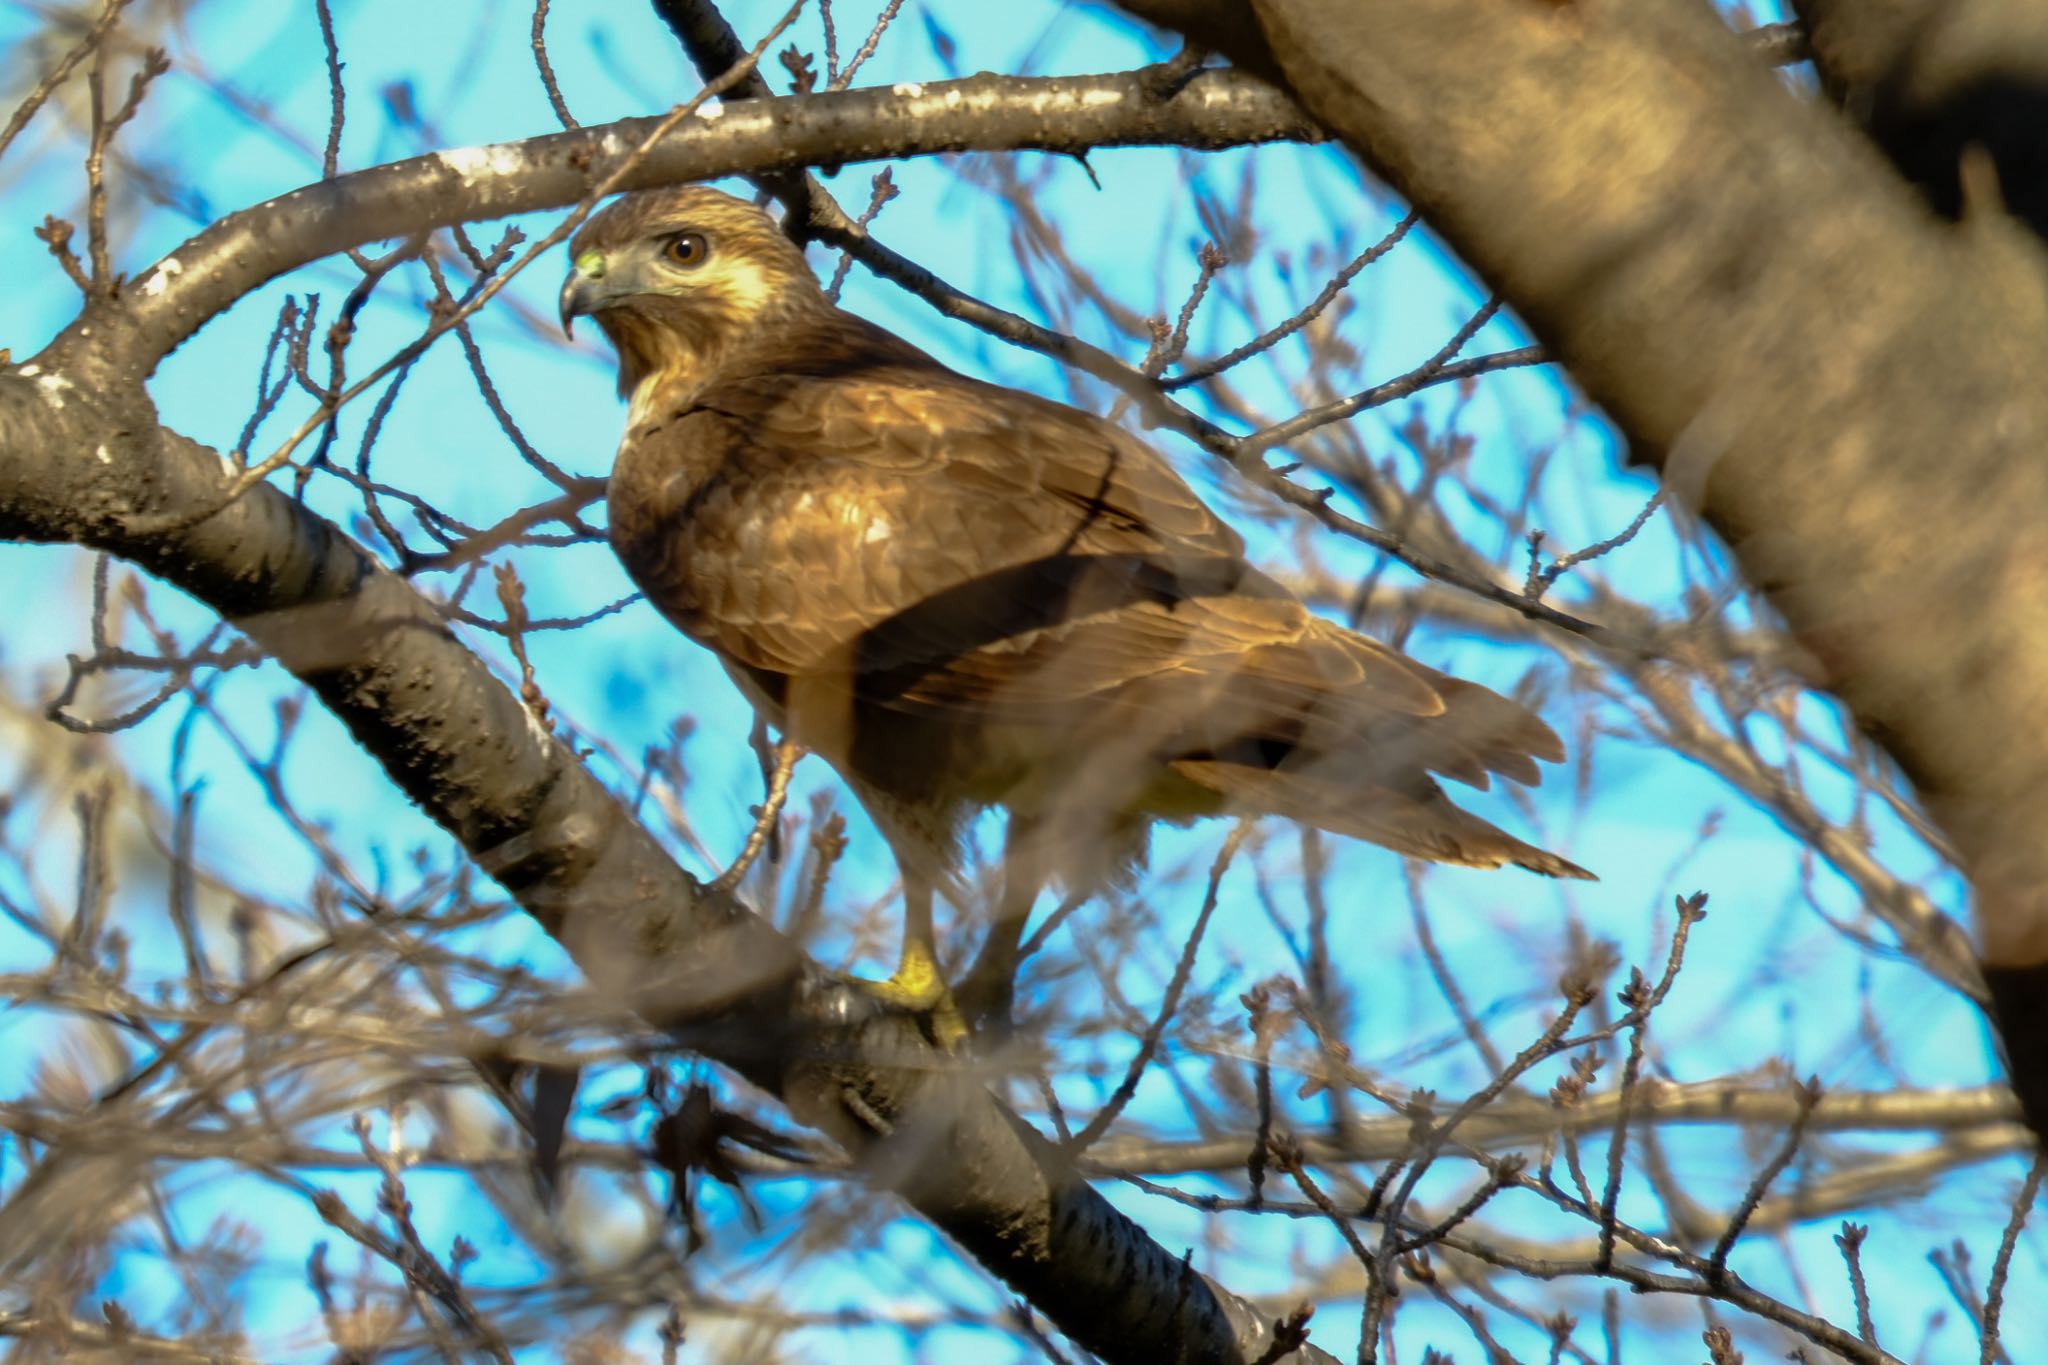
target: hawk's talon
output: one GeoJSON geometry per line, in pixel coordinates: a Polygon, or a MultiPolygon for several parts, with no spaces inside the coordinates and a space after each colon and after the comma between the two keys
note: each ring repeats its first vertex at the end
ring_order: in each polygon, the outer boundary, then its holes
{"type": "Polygon", "coordinates": [[[918,1016],[932,1042],[948,1052],[958,1051],[971,1032],[964,1019],[929,947],[915,941],[906,944],[896,972],[885,981],[862,981],[855,983],[893,1010],[918,1016]]]}

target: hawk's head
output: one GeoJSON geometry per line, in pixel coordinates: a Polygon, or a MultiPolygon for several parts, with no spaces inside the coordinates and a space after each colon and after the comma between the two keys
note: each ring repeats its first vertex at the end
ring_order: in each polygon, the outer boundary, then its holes
{"type": "Polygon", "coordinates": [[[705,375],[734,344],[788,313],[825,307],[824,296],[800,249],[786,238],[767,214],[726,193],[699,186],[641,191],[619,197],[588,221],[571,243],[573,269],[559,296],[565,331],[577,316],[593,316],[619,352],[621,393],[631,391],[647,376],[668,373],[705,375]]]}

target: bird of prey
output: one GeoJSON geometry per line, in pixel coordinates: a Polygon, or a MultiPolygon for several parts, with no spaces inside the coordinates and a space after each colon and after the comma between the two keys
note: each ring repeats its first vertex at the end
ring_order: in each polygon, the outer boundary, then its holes
{"type": "Polygon", "coordinates": [[[1006,1011],[1022,925],[1049,880],[1080,894],[1129,876],[1142,860],[1149,825],[1223,814],[1275,814],[1431,861],[1583,879],[1591,874],[1468,813],[1448,799],[1433,773],[1484,789],[1494,773],[1529,785],[1564,752],[1555,732],[1519,704],[1318,617],[1245,559],[1243,544],[1152,447],[1097,415],[965,376],[829,300],[800,251],[765,213],[723,192],[695,186],[626,194],[595,215],[574,239],[561,320],[590,315],[615,345],[629,416],[608,489],[610,541],[649,603],[718,658],[768,723],[835,766],[892,847],[901,871],[907,924],[892,996],[924,1009],[951,1003],[933,951],[932,894],[956,869],[964,825],[982,808],[1007,809],[1004,885],[994,927],[960,991],[1006,1011]]]}

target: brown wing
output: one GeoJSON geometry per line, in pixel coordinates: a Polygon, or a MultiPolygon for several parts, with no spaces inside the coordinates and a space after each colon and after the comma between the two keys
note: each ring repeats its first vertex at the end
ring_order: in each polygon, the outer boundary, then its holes
{"type": "MultiPolygon", "coordinates": [[[[1307,768],[1350,775],[1353,805],[1368,787],[1405,806],[1433,791],[1428,770],[1484,787],[1491,771],[1533,783],[1536,758],[1562,757],[1555,735],[1525,709],[1317,618],[1242,559],[1242,544],[1154,450],[1099,419],[1048,401],[959,377],[887,337],[865,361],[855,348],[815,348],[802,370],[728,383],[629,439],[613,482],[613,540],[653,602],[742,672],[838,685],[887,710],[1041,731],[1080,744],[1110,740],[1134,758],[1139,748],[1203,784],[1255,795],[1237,779],[1288,769],[1287,783],[1307,781],[1307,768]]],[[[1363,834],[1432,856],[1414,840],[1363,834]]]]}
{"type": "Polygon", "coordinates": [[[792,349],[797,368],[721,384],[683,413],[661,414],[628,437],[612,482],[613,539],[634,578],[676,623],[770,693],[794,684],[888,712],[966,722],[994,746],[979,749],[990,791],[1006,789],[1005,765],[1056,781],[1099,767],[1111,808],[1163,798],[1139,794],[1153,764],[1230,806],[1290,815],[1424,857],[1488,866],[1510,861],[1559,877],[1583,872],[1455,808],[1427,774],[1436,771],[1483,788],[1492,772],[1533,783],[1536,758],[1562,758],[1556,735],[1522,707],[1318,618],[1243,560],[1241,542],[1152,449],[1101,420],[1039,398],[966,380],[877,332],[868,351],[840,336],[792,349]]]}
{"type": "Polygon", "coordinates": [[[789,675],[851,668],[867,694],[905,709],[995,708],[1020,718],[1148,678],[1230,676],[1296,702],[1337,687],[1382,710],[1417,716],[1442,710],[1435,687],[1408,661],[1363,637],[1326,632],[1295,600],[1243,562],[1241,542],[1154,451],[1104,422],[1069,408],[932,369],[885,367],[835,376],[765,377],[719,387],[689,413],[634,438],[615,477],[614,540],[648,594],[690,633],[742,667],[789,675]],[[650,477],[655,468],[693,471],[687,477],[650,477]]]}

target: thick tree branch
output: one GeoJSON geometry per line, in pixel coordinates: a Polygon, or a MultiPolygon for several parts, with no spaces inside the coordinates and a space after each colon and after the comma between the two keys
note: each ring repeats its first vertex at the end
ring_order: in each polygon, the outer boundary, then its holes
{"type": "MultiPolygon", "coordinates": [[[[2048,351],[2048,265],[2038,241],[1983,194],[1945,223],[1840,118],[1788,91],[1706,7],[1684,0],[1585,0],[1566,6],[1487,0],[1447,8],[1381,0],[1253,0],[1248,6],[1291,94],[1396,186],[1518,312],[1629,437],[1634,458],[1657,465],[1671,491],[1700,511],[1813,654],[1861,724],[1899,760],[1970,872],[1988,961],[2041,970],[2048,954],[2048,762],[2028,737],[2048,710],[2048,636],[2030,624],[2048,617],[2048,464],[2048,392],[2038,382],[2038,356],[2048,351]]],[[[2031,1123],[2048,1128],[2048,1070],[2019,1078],[2031,1123]]]]}
{"type": "MultiPolygon", "coordinates": [[[[1164,97],[1135,73],[1073,78],[1023,78],[981,75],[955,81],[775,99],[736,100],[687,117],[620,180],[620,190],[811,165],[966,150],[1032,149],[1078,153],[1104,147],[1168,144],[1208,150],[1275,140],[1314,140],[1321,135],[1296,106],[1265,84],[1228,71],[1204,72],[1164,97]]],[[[339,251],[452,224],[564,206],[580,200],[658,126],[660,118],[639,118],[501,144],[440,152],[318,182],[222,219],[137,276],[122,299],[88,310],[55,344],[65,350],[119,328],[124,361],[144,373],[235,299],[288,270],[339,251]]]]}

